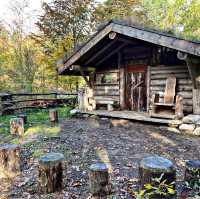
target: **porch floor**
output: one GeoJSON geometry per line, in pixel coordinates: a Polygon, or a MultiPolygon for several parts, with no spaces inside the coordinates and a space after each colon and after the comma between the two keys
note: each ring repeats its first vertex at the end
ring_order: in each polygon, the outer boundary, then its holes
{"type": "Polygon", "coordinates": [[[171,120],[170,119],[154,118],[150,117],[148,113],[141,112],[129,111],[114,111],[100,110],[97,110],[93,111],[80,111],[82,114],[97,115],[97,116],[113,118],[124,119],[132,120],[144,122],[155,123],[166,125],[168,125],[169,124],[171,120]]]}

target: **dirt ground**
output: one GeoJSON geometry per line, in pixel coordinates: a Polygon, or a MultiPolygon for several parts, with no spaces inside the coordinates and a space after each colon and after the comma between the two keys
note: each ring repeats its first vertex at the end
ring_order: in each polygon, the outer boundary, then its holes
{"type": "Polygon", "coordinates": [[[113,127],[109,119],[103,118],[99,119],[90,117],[84,118],[73,118],[61,122],[61,131],[59,135],[50,138],[46,137],[38,137],[36,141],[28,146],[22,148],[23,168],[22,175],[12,180],[7,180],[1,181],[0,188],[0,196],[14,199],[19,198],[25,198],[29,199],[44,198],[83,199],[90,198],[88,186],[88,169],[91,164],[95,162],[102,161],[109,165],[116,193],[116,198],[133,198],[128,190],[137,188],[138,174],[138,165],[140,160],[144,157],[153,154],[161,155],[173,161],[177,170],[177,181],[183,180],[184,168],[185,161],[189,159],[200,159],[200,137],[193,137],[169,132],[166,127],[139,123],[135,122],[130,122],[122,127],[113,127]],[[39,148],[44,152],[62,152],[66,159],[65,164],[66,166],[64,176],[64,189],[62,193],[58,193],[46,195],[39,195],[37,192],[37,171],[38,159],[32,157],[33,151],[39,148]]]}

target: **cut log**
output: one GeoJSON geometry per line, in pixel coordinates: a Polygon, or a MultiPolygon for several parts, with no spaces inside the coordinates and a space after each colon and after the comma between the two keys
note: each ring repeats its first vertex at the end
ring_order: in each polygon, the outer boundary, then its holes
{"type": "Polygon", "coordinates": [[[23,119],[24,124],[27,124],[27,115],[25,114],[20,114],[18,117],[23,119]]]}
{"type": "Polygon", "coordinates": [[[112,193],[112,186],[110,177],[109,173],[109,169],[106,164],[102,163],[97,163],[90,166],[89,175],[89,181],[90,193],[95,197],[104,197],[112,193]]]}
{"type": "Polygon", "coordinates": [[[16,176],[20,174],[20,149],[18,145],[9,144],[5,144],[0,146],[0,178],[11,178],[16,176]]]}
{"type": "Polygon", "coordinates": [[[196,181],[197,182],[198,182],[200,177],[200,160],[190,160],[186,162],[185,177],[185,181],[189,183],[190,185],[194,185],[196,181]]]}
{"type": "Polygon", "coordinates": [[[38,170],[39,174],[38,179],[38,186],[39,192],[44,194],[51,193],[55,192],[60,191],[63,189],[63,167],[64,155],[60,153],[49,153],[47,154],[46,154],[39,159],[39,165],[38,170]]]}
{"type": "Polygon", "coordinates": [[[49,111],[49,117],[51,124],[55,124],[58,123],[58,114],[57,110],[53,109],[52,109],[50,110],[49,111]]]}
{"type": "Polygon", "coordinates": [[[140,186],[141,189],[144,189],[145,185],[148,184],[155,186],[155,182],[154,179],[156,178],[160,178],[162,174],[162,183],[165,179],[166,180],[165,184],[170,184],[176,181],[176,172],[174,168],[173,163],[169,160],[159,156],[150,156],[145,158],[140,162],[139,170],[140,186]]]}
{"type": "Polygon", "coordinates": [[[17,135],[22,136],[24,133],[24,120],[22,118],[14,117],[16,118],[11,118],[10,123],[10,133],[13,135],[17,135]]]}

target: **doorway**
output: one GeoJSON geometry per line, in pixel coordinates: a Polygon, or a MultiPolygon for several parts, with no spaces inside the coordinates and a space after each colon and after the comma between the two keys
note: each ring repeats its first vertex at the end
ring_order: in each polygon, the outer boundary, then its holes
{"type": "Polygon", "coordinates": [[[130,110],[140,112],[145,112],[147,108],[147,94],[146,77],[147,66],[142,66],[138,65],[140,66],[128,66],[126,69],[126,106],[128,110],[130,110]]]}

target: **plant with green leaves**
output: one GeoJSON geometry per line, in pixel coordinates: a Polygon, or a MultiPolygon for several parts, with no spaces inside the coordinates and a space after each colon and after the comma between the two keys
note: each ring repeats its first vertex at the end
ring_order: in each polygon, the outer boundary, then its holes
{"type": "Polygon", "coordinates": [[[158,178],[154,178],[152,179],[152,183],[149,183],[144,185],[144,189],[139,191],[140,192],[134,192],[135,198],[138,199],[147,199],[157,197],[168,198],[168,197],[172,198],[176,193],[174,186],[175,182],[169,183],[168,184],[166,179],[163,179],[164,175],[165,174],[160,174],[162,175],[158,178]]]}

